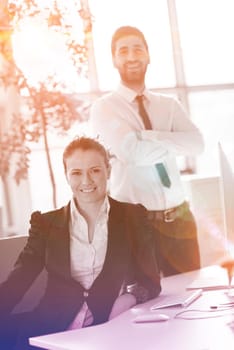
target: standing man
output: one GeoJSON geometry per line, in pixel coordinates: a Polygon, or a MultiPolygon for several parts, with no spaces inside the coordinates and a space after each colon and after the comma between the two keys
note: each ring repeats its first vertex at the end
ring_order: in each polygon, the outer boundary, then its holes
{"type": "Polygon", "coordinates": [[[135,203],[142,203],[148,210],[148,216],[153,222],[156,229],[155,234],[156,245],[159,267],[165,276],[200,268],[200,258],[196,226],[194,218],[185,199],[179,171],[176,162],[176,155],[196,155],[202,152],[204,147],[202,135],[188,117],[180,102],[174,98],[149,91],[145,85],[145,76],[150,59],[147,42],[142,32],[137,27],[125,26],[117,29],[112,38],[111,48],[114,67],[118,70],[120,77],[120,84],[118,89],[96,100],[91,109],[90,121],[92,130],[98,136],[113,155],[112,173],[110,185],[111,195],[118,200],[135,203]]]}

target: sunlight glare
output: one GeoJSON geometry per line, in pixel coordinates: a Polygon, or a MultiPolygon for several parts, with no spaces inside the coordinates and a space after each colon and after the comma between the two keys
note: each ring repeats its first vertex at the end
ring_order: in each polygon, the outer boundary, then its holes
{"type": "Polygon", "coordinates": [[[39,82],[45,81],[48,76],[56,76],[56,80],[61,82],[68,86],[71,91],[76,91],[79,83],[79,92],[82,88],[86,89],[87,82],[85,80],[81,82],[81,78],[78,79],[78,75],[70,60],[67,50],[65,42],[66,39],[64,34],[53,30],[48,27],[46,23],[28,19],[21,22],[20,27],[16,30],[12,36],[13,55],[18,66],[23,72],[27,78],[30,85],[35,86],[39,82]]]}

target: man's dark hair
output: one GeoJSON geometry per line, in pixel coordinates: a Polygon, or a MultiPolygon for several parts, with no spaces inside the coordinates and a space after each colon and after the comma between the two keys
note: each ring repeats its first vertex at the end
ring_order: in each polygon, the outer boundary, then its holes
{"type": "Polygon", "coordinates": [[[92,138],[81,136],[83,137],[77,137],[68,144],[64,150],[63,155],[63,164],[65,172],[66,172],[66,159],[73,154],[74,151],[79,150],[84,150],[82,151],[90,150],[94,150],[98,152],[103,156],[106,166],[109,167],[109,161],[110,157],[108,152],[101,143],[100,143],[96,140],[92,138]]]}
{"type": "Polygon", "coordinates": [[[137,36],[142,39],[143,42],[148,52],[148,45],[143,33],[137,28],[132,26],[121,26],[115,31],[112,37],[111,46],[112,57],[113,56],[114,56],[116,48],[116,43],[120,38],[125,37],[131,35],[137,36]]]}

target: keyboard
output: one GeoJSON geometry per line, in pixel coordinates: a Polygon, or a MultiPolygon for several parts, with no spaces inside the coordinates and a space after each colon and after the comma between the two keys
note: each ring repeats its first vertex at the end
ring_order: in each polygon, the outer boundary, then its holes
{"type": "Polygon", "coordinates": [[[178,306],[185,307],[189,306],[189,305],[202,295],[202,289],[196,289],[198,290],[186,291],[184,292],[179,294],[173,295],[161,295],[156,299],[158,299],[156,303],[151,307],[151,311],[152,310],[163,308],[178,306]]]}

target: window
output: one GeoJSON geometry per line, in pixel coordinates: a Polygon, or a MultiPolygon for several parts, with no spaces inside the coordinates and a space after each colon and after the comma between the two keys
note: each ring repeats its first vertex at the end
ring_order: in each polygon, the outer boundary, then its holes
{"type": "Polygon", "coordinates": [[[231,0],[198,0],[194,1],[176,0],[176,5],[178,18],[179,32],[180,34],[186,80],[187,85],[200,85],[225,84],[234,82],[234,71],[233,67],[234,57],[234,48],[233,44],[234,26],[233,16],[234,10],[234,2],[231,0]]]}
{"type": "Polygon", "coordinates": [[[229,149],[233,144],[234,118],[234,89],[232,90],[203,91],[189,94],[189,101],[192,118],[198,126],[202,129],[206,143],[205,151],[203,155],[197,158],[197,164],[198,172],[208,175],[219,175],[218,156],[218,151],[217,147],[219,142],[225,143],[229,149]]]}
{"type": "Polygon", "coordinates": [[[94,18],[93,31],[94,49],[100,89],[104,91],[112,89],[115,87],[119,80],[118,76],[112,64],[111,51],[110,47],[111,43],[111,36],[118,27],[122,25],[130,25],[139,27],[144,33],[148,41],[151,58],[151,62],[147,76],[147,83],[150,88],[160,87],[175,86],[175,77],[173,61],[173,56],[168,15],[167,4],[166,0],[148,0],[144,1],[124,0],[115,1],[105,0],[89,0],[90,10],[94,18]]]}
{"type": "MultiPolygon", "coordinates": [[[[89,86],[97,86],[100,90],[94,92],[101,94],[114,88],[118,84],[119,78],[112,64],[110,45],[112,35],[115,29],[122,25],[131,25],[139,27],[144,33],[149,44],[151,62],[147,75],[147,86],[155,90],[177,95],[188,110],[190,116],[199,127],[204,135],[206,147],[205,152],[194,160],[184,158],[179,160],[180,168],[190,169],[196,163],[195,169],[201,174],[218,174],[218,163],[217,142],[221,140],[232,145],[234,122],[234,48],[233,44],[234,24],[233,18],[234,8],[234,0],[198,0],[194,1],[182,0],[147,0],[143,1],[127,0],[86,0],[93,17],[93,51],[89,58],[93,65],[97,70],[97,81],[93,85],[88,83],[86,79],[76,81],[74,72],[67,71],[66,58],[62,61],[63,50],[57,39],[53,41],[52,36],[37,37],[40,42],[47,45],[47,50],[53,51],[50,57],[50,66],[45,63],[41,50],[32,49],[36,34],[28,30],[30,45],[18,49],[19,61],[28,67],[32,66],[31,55],[36,57],[38,65],[34,73],[43,71],[45,67],[57,67],[63,76],[72,78],[74,92],[89,92],[89,86]],[[23,59],[20,53],[24,52],[23,59]]],[[[51,206],[51,189],[43,147],[35,147],[32,153],[29,177],[33,209],[48,210],[51,206]],[[42,184],[43,191],[38,192],[38,185],[42,184]]],[[[58,192],[58,205],[63,204],[69,196],[69,190],[66,186],[66,181],[63,173],[61,156],[63,148],[68,140],[64,139],[59,141],[52,138],[51,147],[52,162],[55,169],[58,192]]],[[[81,130],[78,127],[71,131],[73,135],[81,130]]],[[[86,125],[80,125],[82,132],[86,130],[86,125]]],[[[76,18],[71,10],[72,22],[76,18]]]]}

